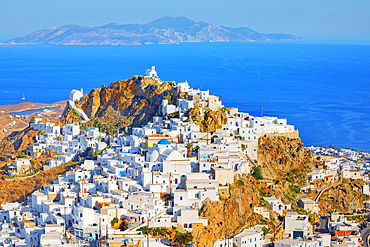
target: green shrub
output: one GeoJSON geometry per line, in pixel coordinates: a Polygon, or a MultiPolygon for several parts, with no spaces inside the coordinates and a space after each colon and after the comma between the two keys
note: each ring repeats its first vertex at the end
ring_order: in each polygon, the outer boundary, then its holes
{"type": "Polygon", "coordinates": [[[258,167],[253,167],[252,171],[252,175],[255,179],[260,180],[264,179],[263,178],[263,177],[261,173],[261,169],[258,167]]]}
{"type": "Polygon", "coordinates": [[[239,186],[240,186],[244,185],[244,181],[240,180],[239,180],[235,183],[239,186]]]}

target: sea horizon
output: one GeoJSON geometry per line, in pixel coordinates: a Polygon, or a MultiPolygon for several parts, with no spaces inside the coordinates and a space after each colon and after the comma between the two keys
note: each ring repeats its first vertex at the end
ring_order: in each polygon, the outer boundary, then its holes
{"type": "Polygon", "coordinates": [[[343,43],[316,43],[312,41],[297,41],[293,42],[211,43],[187,43],[160,45],[118,46],[74,46],[32,45],[0,46],[0,52],[4,55],[0,59],[0,70],[2,75],[0,79],[0,105],[20,103],[24,93],[26,100],[39,103],[52,103],[67,99],[70,90],[83,88],[85,93],[104,84],[108,85],[112,82],[144,74],[146,69],[156,65],[160,79],[180,82],[187,80],[193,88],[209,89],[211,94],[219,95],[225,107],[238,107],[241,111],[260,116],[260,106],[264,106],[264,115],[285,118],[299,129],[302,140],[305,144],[322,146],[329,145],[360,150],[370,150],[368,142],[370,135],[369,99],[366,95],[370,79],[368,68],[370,64],[370,42],[353,44],[343,43]]]}

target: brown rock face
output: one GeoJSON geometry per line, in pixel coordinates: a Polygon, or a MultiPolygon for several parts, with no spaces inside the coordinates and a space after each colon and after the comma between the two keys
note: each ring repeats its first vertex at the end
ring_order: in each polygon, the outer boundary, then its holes
{"type": "Polygon", "coordinates": [[[362,180],[357,179],[355,180],[347,179],[343,179],[339,185],[332,187],[325,191],[321,196],[319,200],[320,210],[321,208],[322,213],[327,214],[334,212],[352,213],[354,209],[360,208],[364,208],[364,203],[362,201],[369,200],[369,196],[362,193],[362,186],[366,183],[362,180]]]}
{"type": "MultiPolygon", "coordinates": [[[[290,175],[301,173],[302,171],[309,172],[311,171],[315,164],[313,157],[311,152],[305,149],[301,140],[302,139],[291,139],[287,137],[281,136],[276,136],[274,137],[263,137],[259,138],[258,159],[258,163],[264,173],[267,177],[272,178],[284,177],[286,174],[291,173],[290,175]]],[[[302,180],[307,179],[302,177],[302,180]]]]}
{"type": "Polygon", "coordinates": [[[27,128],[22,131],[16,132],[15,132],[1,140],[0,145],[0,153],[2,156],[7,155],[14,156],[18,155],[19,152],[25,150],[28,146],[29,144],[34,142],[34,137],[38,135],[40,131],[36,131],[29,128],[27,128]]]}
{"type": "Polygon", "coordinates": [[[229,194],[228,198],[223,198],[218,202],[214,202],[208,199],[203,202],[203,204],[201,216],[207,217],[209,224],[201,229],[193,230],[194,241],[197,246],[213,246],[214,242],[218,239],[224,238],[226,236],[230,237],[236,235],[246,228],[258,224],[268,224],[272,229],[275,225],[275,222],[268,221],[261,216],[253,212],[254,206],[258,205],[260,201],[260,194],[259,189],[261,188],[257,181],[250,175],[243,175],[239,178],[242,183],[232,185],[229,189],[229,194]]]}
{"type": "Polygon", "coordinates": [[[66,108],[63,114],[65,116],[58,120],[57,122],[58,124],[65,125],[71,123],[73,123],[78,122],[83,120],[81,116],[73,109],[69,108],[68,109],[66,108]]]}
{"type": "MultiPolygon", "coordinates": [[[[130,79],[114,82],[107,87],[103,85],[103,87],[94,89],[88,94],[83,97],[79,102],[76,102],[76,106],[84,111],[90,119],[98,119],[102,120],[109,118],[113,115],[117,118],[124,117],[120,120],[124,122],[124,126],[131,125],[142,125],[150,121],[153,116],[161,113],[161,103],[163,98],[169,99],[169,103],[174,103],[180,92],[173,82],[168,82],[160,83],[152,78],[145,78],[136,76],[130,79]]],[[[68,113],[63,115],[62,120],[63,123],[67,123],[68,117],[72,122],[74,119],[69,117],[70,113],[68,113]]]]}
{"type": "Polygon", "coordinates": [[[200,127],[200,131],[203,132],[213,132],[218,129],[220,129],[223,125],[227,123],[227,119],[226,114],[222,110],[214,111],[207,111],[206,109],[204,116],[200,116],[200,112],[199,108],[191,108],[188,112],[187,114],[189,118],[189,122],[198,124],[200,127]]]}

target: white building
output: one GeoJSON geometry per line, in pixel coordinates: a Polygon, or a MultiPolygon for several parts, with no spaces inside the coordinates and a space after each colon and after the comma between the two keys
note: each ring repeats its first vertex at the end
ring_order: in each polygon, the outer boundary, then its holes
{"type": "Polygon", "coordinates": [[[258,230],[250,229],[245,229],[244,231],[234,236],[234,242],[240,247],[262,247],[264,240],[262,231],[258,230]]]}
{"type": "Polygon", "coordinates": [[[81,100],[83,97],[83,90],[81,87],[81,91],[73,89],[69,94],[69,100],[73,102],[81,100]]]}

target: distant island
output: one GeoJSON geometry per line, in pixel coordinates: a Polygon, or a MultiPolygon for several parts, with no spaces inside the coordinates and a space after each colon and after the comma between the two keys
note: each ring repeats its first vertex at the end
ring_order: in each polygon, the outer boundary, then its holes
{"type": "Polygon", "coordinates": [[[3,43],[5,45],[38,44],[65,45],[129,45],[152,44],[170,44],[184,42],[246,42],[269,41],[298,41],[303,39],[291,34],[283,34],[277,33],[265,34],[259,33],[247,27],[233,28],[223,26],[219,26],[211,23],[193,21],[185,17],[163,17],[146,24],[136,23],[138,24],[125,24],[111,23],[102,26],[90,27],[75,25],[65,25],[43,30],[38,30],[26,36],[12,39],[3,43]]]}

